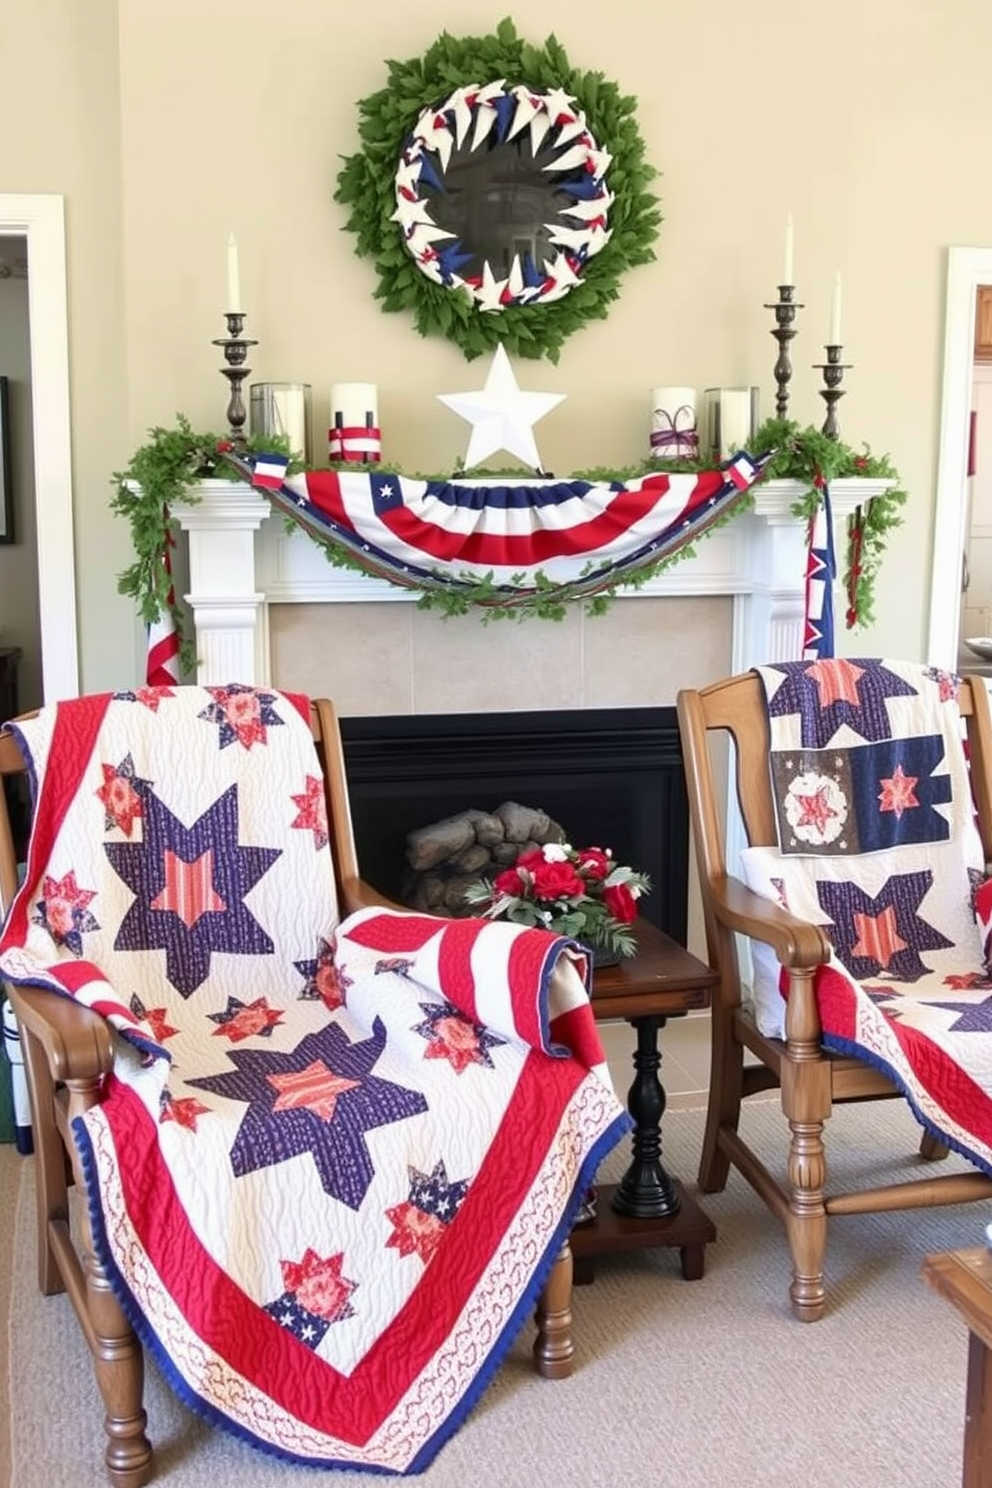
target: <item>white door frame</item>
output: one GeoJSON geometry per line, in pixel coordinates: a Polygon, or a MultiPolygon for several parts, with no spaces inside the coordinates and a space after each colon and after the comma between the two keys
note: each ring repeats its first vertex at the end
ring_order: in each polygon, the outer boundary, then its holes
{"type": "Polygon", "coordinates": [[[33,436],[43,691],[45,702],[78,695],[79,683],[74,555],[66,268],[63,196],[54,194],[0,194],[0,234],[25,235],[27,244],[33,436]]]}
{"type": "Polygon", "coordinates": [[[929,613],[928,663],[953,670],[957,665],[963,561],[968,542],[967,462],[974,356],[976,290],[983,284],[992,284],[992,248],[951,247],[948,251],[942,400],[929,613]]]}

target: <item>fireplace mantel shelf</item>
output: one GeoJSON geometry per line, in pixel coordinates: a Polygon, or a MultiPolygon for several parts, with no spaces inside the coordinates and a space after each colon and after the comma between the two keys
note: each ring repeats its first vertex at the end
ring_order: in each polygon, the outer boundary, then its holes
{"type": "MultiPolygon", "coordinates": [[[[250,588],[274,603],[416,602],[418,593],[353,570],[330,566],[319,547],[301,531],[289,529],[277,515],[270,522],[271,507],[264,495],[248,486],[221,480],[198,483],[198,503],[176,506],[173,513],[190,536],[191,569],[201,548],[196,576],[191,571],[191,604],[195,596],[229,595],[229,584],[216,582],[214,557],[230,569],[232,558],[230,543],[238,535],[252,534],[254,581],[250,588]]],[[[806,490],[800,482],[782,480],[763,483],[755,489],[755,507],[700,540],[694,556],[678,561],[640,587],[617,590],[617,598],[684,595],[749,593],[757,587],[793,587],[803,571],[794,567],[795,543],[790,540],[778,563],[753,563],[755,544],[764,548],[774,529],[801,535],[802,526],[791,510],[806,490]],[[765,542],[758,537],[764,528],[765,542]]],[[[830,492],[839,533],[848,515],[859,505],[887,489],[892,482],[866,479],[833,481],[830,492]]],[[[782,545],[771,536],[772,547],[782,545]]]]}
{"type": "MultiPolygon", "coordinates": [[[[269,604],[412,602],[417,594],[376,578],[330,565],[318,545],[273,514],[267,497],[245,484],[218,480],[198,482],[196,502],[176,506],[173,513],[188,536],[190,586],[186,598],[191,607],[196,634],[199,682],[210,683],[237,677],[267,686],[270,681],[268,610],[269,604]]],[[[806,523],[791,510],[806,490],[800,482],[779,480],[755,487],[755,506],[701,539],[695,551],[636,589],[618,590],[617,600],[669,597],[733,596],[734,605],[732,653],[735,667],[748,667],[756,661],[795,658],[801,654],[806,558],[806,523]]],[[[833,481],[831,495],[840,555],[847,517],[860,505],[887,489],[892,483],[867,478],[833,481]]]]}

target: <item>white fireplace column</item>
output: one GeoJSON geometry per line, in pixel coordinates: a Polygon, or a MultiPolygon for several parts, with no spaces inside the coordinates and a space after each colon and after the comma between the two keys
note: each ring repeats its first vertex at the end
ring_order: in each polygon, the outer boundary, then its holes
{"type": "MultiPolygon", "coordinates": [[[[792,505],[802,497],[805,488],[797,482],[773,481],[756,487],[754,508],[739,519],[746,546],[745,570],[748,582],[735,596],[733,612],[732,672],[739,673],[760,662],[801,659],[805,619],[805,574],[808,545],[807,524],[792,513],[792,505]]],[[[831,482],[830,489],[839,585],[846,567],[846,521],[860,505],[889,488],[891,481],[852,478],[831,482]]],[[[842,632],[847,600],[838,586],[834,595],[835,633],[842,632]]]]}
{"type": "Polygon", "coordinates": [[[256,539],[260,526],[271,514],[270,502],[245,483],[216,480],[197,483],[198,502],[178,505],[172,511],[189,540],[189,592],[185,596],[192,609],[197,661],[197,682],[204,684],[239,682],[264,686],[270,683],[270,671],[267,596],[256,587],[256,539]]]}

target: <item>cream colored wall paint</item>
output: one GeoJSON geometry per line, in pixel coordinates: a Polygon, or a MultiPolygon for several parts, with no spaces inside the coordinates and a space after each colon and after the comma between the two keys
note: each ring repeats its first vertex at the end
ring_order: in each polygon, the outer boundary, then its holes
{"type": "Polygon", "coordinates": [[[76,562],[82,685],[86,690],[112,686],[133,678],[137,655],[136,632],[130,602],[117,595],[116,576],[131,558],[126,528],[108,510],[110,472],[125,460],[131,443],[128,425],[124,336],[125,289],[121,238],[117,0],[43,0],[0,0],[0,32],[4,78],[0,91],[0,190],[7,192],[55,192],[65,196],[76,562]]]}
{"type": "MultiPolygon", "coordinates": [[[[9,427],[7,433],[10,457],[12,514],[14,543],[0,545],[0,645],[21,647],[23,654],[20,661],[18,703],[21,708],[36,707],[41,701],[41,663],[38,606],[38,579],[35,559],[34,472],[28,301],[28,281],[13,277],[0,281],[0,375],[8,378],[9,427]]],[[[10,247],[10,239],[1,242],[10,247]]]]}
{"type": "MultiPolygon", "coordinates": [[[[558,366],[520,363],[523,385],[568,393],[568,401],[540,426],[541,453],[550,469],[631,461],[644,451],[648,388],[661,383],[758,382],[770,410],[774,345],[763,305],[779,277],[785,212],[795,217],[797,282],[805,305],[796,342],[793,412],[803,420],[823,418],[812,362],[821,360],[834,270],[843,272],[848,394],[840,408],[845,437],[891,453],[913,492],[905,525],[894,537],[879,586],[876,627],[845,647],[922,653],[933,507],[944,251],[949,243],[992,244],[992,200],[982,187],[992,146],[992,104],[985,78],[992,41],[992,10],[985,1],[868,0],[825,9],[806,0],[614,2],[607,13],[585,0],[546,0],[539,23],[519,21],[534,40],[554,29],[577,66],[598,67],[635,95],[665,214],[657,264],[632,272],[610,317],[571,339],[558,366]]],[[[487,32],[505,9],[475,0],[404,7],[380,0],[357,6],[308,0],[274,8],[265,0],[175,0],[168,6],[120,0],[119,93],[113,0],[0,1],[0,28],[11,67],[0,99],[0,179],[7,190],[60,190],[67,194],[74,443],[84,685],[103,685],[134,664],[134,633],[112,579],[129,557],[126,530],[107,513],[107,476],[149,426],[183,409],[201,426],[222,423],[225,393],[211,339],[222,331],[226,234],[237,232],[256,379],[312,381],[319,428],[332,380],[376,380],[388,457],[411,468],[439,468],[465,449],[464,426],[434,400],[433,393],[477,386],[484,370],[444,343],[419,340],[406,319],[378,311],[370,267],[356,259],[332,195],[339,156],[356,148],[355,100],[384,84],[383,55],[415,56],[441,31],[487,32]]]]}

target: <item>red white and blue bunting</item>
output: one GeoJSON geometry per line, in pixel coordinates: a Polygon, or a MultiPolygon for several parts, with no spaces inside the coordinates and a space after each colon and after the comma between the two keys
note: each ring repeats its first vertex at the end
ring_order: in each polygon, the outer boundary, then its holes
{"type": "Polygon", "coordinates": [[[486,589],[488,603],[503,606],[525,603],[552,587],[563,599],[586,597],[611,588],[685,547],[740,504],[770,458],[740,453],[718,468],[686,473],[654,472],[629,481],[504,479],[417,479],[394,472],[317,470],[285,477],[286,462],[276,455],[259,456],[253,465],[229,455],[241,473],[266,492],[276,506],[318,540],[341,546],[368,572],[404,587],[421,591],[486,589]]]}
{"type": "Polygon", "coordinates": [[[395,179],[396,220],[402,231],[404,244],[422,272],[441,286],[466,289],[481,311],[500,312],[511,306],[550,303],[563,297],[577,283],[589,259],[602,250],[610,240],[608,217],[614,198],[604,181],[613,156],[599,147],[574,99],[561,89],[541,93],[525,85],[509,86],[503,79],[460,87],[441,103],[422,111],[406,141],[395,179]],[[430,197],[446,192],[445,177],[454,150],[466,147],[473,152],[523,139],[526,130],[532,157],[541,150],[553,152],[552,162],[544,168],[549,180],[549,209],[556,198],[563,200],[555,220],[544,224],[554,252],[539,264],[530,252],[514,255],[508,275],[498,278],[487,259],[479,272],[462,273],[475,256],[453,233],[439,226],[431,212],[430,197]]]}

